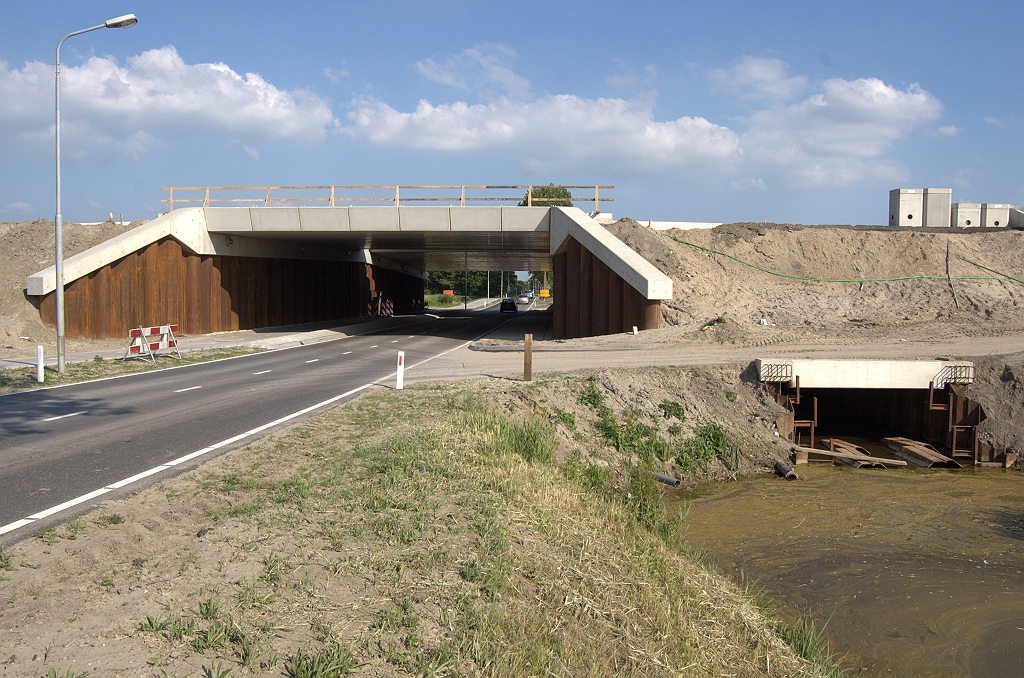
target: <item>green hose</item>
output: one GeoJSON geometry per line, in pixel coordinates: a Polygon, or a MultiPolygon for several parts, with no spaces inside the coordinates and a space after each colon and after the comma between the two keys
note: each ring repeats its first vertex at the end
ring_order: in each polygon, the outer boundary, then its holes
{"type": "MultiPolygon", "coordinates": [[[[724,252],[692,243],[668,234],[663,235],[678,242],[703,251],[721,255],[744,265],[773,276],[801,281],[825,283],[871,283],[922,280],[946,280],[947,276],[935,275],[919,275],[900,277],[853,279],[825,279],[787,274],[767,269],[724,252]]],[[[992,276],[950,276],[954,279],[961,280],[988,280],[1024,284],[1016,279],[992,276]]]]}

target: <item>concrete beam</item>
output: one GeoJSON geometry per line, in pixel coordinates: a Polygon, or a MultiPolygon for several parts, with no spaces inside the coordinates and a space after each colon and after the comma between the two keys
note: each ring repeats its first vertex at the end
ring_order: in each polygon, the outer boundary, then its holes
{"type": "Polygon", "coordinates": [[[672,299],[672,280],[602,227],[578,208],[555,207],[551,208],[550,252],[555,255],[562,251],[570,237],[579,243],[648,300],[672,299]]]}
{"type": "Polygon", "coordinates": [[[968,361],[910,360],[871,360],[757,359],[756,363],[761,381],[779,381],[771,376],[773,372],[779,374],[779,368],[788,366],[791,377],[786,383],[790,386],[795,386],[795,377],[800,376],[800,388],[889,389],[929,389],[929,382],[934,382],[936,388],[943,388],[946,383],[971,383],[966,379],[951,378],[951,369],[966,368],[960,372],[968,372],[973,382],[973,363],[968,361]]]}

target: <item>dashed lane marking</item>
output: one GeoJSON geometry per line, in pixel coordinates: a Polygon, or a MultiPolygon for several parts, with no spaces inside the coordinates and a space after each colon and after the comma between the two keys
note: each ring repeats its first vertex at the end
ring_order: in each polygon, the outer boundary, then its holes
{"type": "Polygon", "coordinates": [[[252,374],[254,375],[260,375],[268,373],[272,371],[273,370],[267,369],[269,370],[265,370],[258,372],[252,374]]]}
{"type": "Polygon", "coordinates": [[[203,387],[201,386],[196,386],[192,387],[181,389],[174,391],[176,393],[180,393],[184,392],[199,389],[203,387]]]}
{"type": "Polygon", "coordinates": [[[352,353],[352,351],[347,351],[342,354],[343,355],[347,355],[352,353]]]}
{"type": "Polygon", "coordinates": [[[58,416],[47,418],[40,420],[42,422],[48,422],[55,421],[61,419],[80,415],[85,413],[88,411],[81,411],[58,416]]]}
{"type": "Polygon", "coordinates": [[[306,364],[313,363],[319,361],[319,359],[311,359],[313,360],[309,360],[305,361],[306,364]]]}

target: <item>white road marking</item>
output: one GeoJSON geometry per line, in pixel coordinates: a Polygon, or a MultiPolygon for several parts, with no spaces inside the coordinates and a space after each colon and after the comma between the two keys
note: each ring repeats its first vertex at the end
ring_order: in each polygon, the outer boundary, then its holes
{"type": "Polygon", "coordinates": [[[306,363],[313,363],[319,361],[319,359],[311,359],[313,360],[308,360],[304,362],[306,363]]]}
{"type": "Polygon", "coordinates": [[[270,422],[212,445],[124,479],[39,512],[25,518],[0,527],[0,535],[10,532],[67,509],[89,501],[97,497],[190,460],[268,429],[328,405],[373,386],[375,383],[369,383],[270,422]]]}
{"type": "Polygon", "coordinates": [[[347,355],[352,353],[352,351],[347,351],[342,354],[343,355],[347,355]]]}
{"type": "Polygon", "coordinates": [[[46,418],[39,421],[43,422],[49,422],[69,417],[85,414],[88,411],[81,411],[63,415],[46,418]]]}
{"type": "Polygon", "coordinates": [[[391,343],[397,343],[398,340],[392,340],[391,343]]]}
{"type": "Polygon", "coordinates": [[[181,389],[174,391],[175,393],[179,393],[193,390],[202,388],[202,386],[195,386],[193,387],[192,387],[181,389]]]}
{"type": "Polygon", "coordinates": [[[260,375],[268,373],[272,371],[273,370],[267,369],[269,370],[265,370],[258,372],[252,374],[256,375],[260,375]]]}
{"type": "Polygon", "coordinates": [[[378,346],[379,345],[374,345],[369,348],[377,348],[378,346]]]}

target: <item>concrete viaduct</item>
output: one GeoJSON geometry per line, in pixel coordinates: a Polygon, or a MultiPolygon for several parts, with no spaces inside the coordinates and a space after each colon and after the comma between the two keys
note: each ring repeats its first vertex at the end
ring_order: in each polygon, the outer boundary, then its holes
{"type": "MultiPolygon", "coordinates": [[[[662,300],[672,298],[672,281],[577,207],[463,206],[394,206],[330,207],[189,207],[174,210],[65,261],[66,333],[74,338],[124,337],[132,327],[177,322],[181,333],[195,334],[276,326],[365,315],[372,294],[381,293],[401,310],[422,299],[427,270],[521,270],[554,271],[553,335],[557,338],[572,338],[659,327],[662,300]]],[[[44,322],[54,325],[56,271],[52,266],[27,278],[26,295],[35,303],[44,322]]]]}

